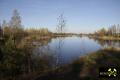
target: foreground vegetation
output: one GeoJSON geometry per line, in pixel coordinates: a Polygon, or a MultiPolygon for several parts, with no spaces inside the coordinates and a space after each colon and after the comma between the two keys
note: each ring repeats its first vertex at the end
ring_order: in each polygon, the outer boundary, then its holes
{"type": "Polygon", "coordinates": [[[119,60],[120,62],[120,50],[115,49],[111,48],[108,49],[100,50],[96,52],[80,57],[81,58],[77,60],[73,62],[73,63],[66,66],[61,67],[55,70],[49,72],[44,75],[38,77],[36,80],[98,80],[100,79],[99,74],[99,68],[102,67],[119,67],[120,63],[119,60]]]}
{"type": "Polygon", "coordinates": [[[17,80],[22,78],[22,76],[25,77],[30,74],[31,74],[46,70],[46,69],[50,68],[50,65],[48,64],[50,61],[52,56],[50,55],[43,55],[43,57],[37,56],[35,55],[33,51],[36,47],[37,46],[33,44],[34,41],[39,40],[39,44],[40,43],[42,44],[38,46],[40,46],[46,44],[51,40],[49,39],[52,34],[47,28],[33,29],[24,29],[23,25],[21,23],[21,18],[17,10],[16,9],[13,13],[13,15],[10,20],[11,21],[6,22],[5,19],[3,22],[1,26],[0,24],[0,80],[17,80]],[[46,41],[44,40],[45,38],[46,40],[46,41]]]}

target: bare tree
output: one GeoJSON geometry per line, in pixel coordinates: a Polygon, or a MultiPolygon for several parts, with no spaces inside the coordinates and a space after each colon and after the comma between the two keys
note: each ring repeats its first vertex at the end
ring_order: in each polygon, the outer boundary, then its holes
{"type": "Polygon", "coordinates": [[[66,21],[63,14],[61,14],[58,18],[58,24],[56,29],[57,31],[57,33],[65,33],[66,27],[66,21]]]}
{"type": "Polygon", "coordinates": [[[6,21],[7,20],[3,20],[2,24],[3,34],[4,36],[4,30],[7,26],[8,28],[8,25],[6,21]]]}
{"type": "Polygon", "coordinates": [[[7,25],[7,24],[6,20],[3,20],[2,24],[2,28],[6,27],[7,25]]]}
{"type": "Polygon", "coordinates": [[[118,23],[117,28],[117,37],[119,37],[120,33],[120,25],[118,23]]]}
{"type": "Polygon", "coordinates": [[[1,41],[3,31],[2,30],[1,23],[0,25],[0,39],[1,41]]]}

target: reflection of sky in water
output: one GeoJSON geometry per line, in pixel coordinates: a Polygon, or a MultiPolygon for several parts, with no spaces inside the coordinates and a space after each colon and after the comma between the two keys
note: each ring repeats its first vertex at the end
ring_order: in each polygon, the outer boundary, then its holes
{"type": "Polygon", "coordinates": [[[96,39],[96,41],[92,39],[90,39],[86,37],[68,37],[64,38],[60,39],[62,38],[56,38],[51,40],[51,42],[47,43],[49,44],[40,48],[39,46],[40,51],[47,51],[47,47],[46,49],[44,48],[49,46],[49,49],[47,53],[49,53],[51,50],[53,54],[54,53],[55,53],[58,61],[60,65],[69,63],[70,62],[74,61],[74,60],[79,58],[80,56],[96,51],[102,48],[108,47],[111,46],[116,47],[120,47],[120,42],[118,41],[119,42],[107,41],[97,41],[96,39]],[[46,50],[43,50],[44,49],[46,50]]]}
{"type": "Polygon", "coordinates": [[[100,49],[100,45],[95,42],[96,41],[91,40],[86,37],[81,38],[79,37],[68,37],[60,40],[58,39],[52,39],[52,41],[53,42],[49,43],[50,48],[57,53],[59,57],[58,57],[60,61],[60,62],[64,64],[64,63],[68,63],[74,60],[75,59],[79,58],[80,56],[86,54],[90,52],[93,52],[99,49],[100,49]]]}

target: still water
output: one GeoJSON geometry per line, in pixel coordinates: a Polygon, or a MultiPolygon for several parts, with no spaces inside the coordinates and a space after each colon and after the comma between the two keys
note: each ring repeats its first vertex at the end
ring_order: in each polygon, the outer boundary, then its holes
{"type": "Polygon", "coordinates": [[[68,64],[82,56],[96,51],[104,48],[112,46],[112,47],[116,47],[120,48],[120,41],[101,41],[93,39],[91,39],[87,37],[78,37],[74,36],[72,37],[58,38],[54,38],[49,41],[48,40],[48,44],[46,41],[45,45],[43,45],[39,47],[38,47],[37,51],[38,50],[40,57],[43,53],[45,56],[45,54],[50,56],[51,54],[54,55],[55,61],[57,65],[61,65],[68,64]]]}

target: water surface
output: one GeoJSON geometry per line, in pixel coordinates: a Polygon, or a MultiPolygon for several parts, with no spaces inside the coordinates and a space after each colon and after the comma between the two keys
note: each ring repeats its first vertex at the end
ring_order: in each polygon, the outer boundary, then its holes
{"type": "Polygon", "coordinates": [[[50,41],[46,44],[44,46],[40,46],[39,48],[39,52],[43,54],[49,55],[51,53],[54,55],[56,63],[58,64],[56,65],[62,65],[70,63],[75,60],[82,56],[96,51],[102,49],[106,47],[112,46],[115,47],[119,47],[120,49],[120,42],[118,41],[102,41],[91,39],[87,37],[78,37],[74,36],[72,37],[56,38],[51,39],[51,41],[50,41]]]}

